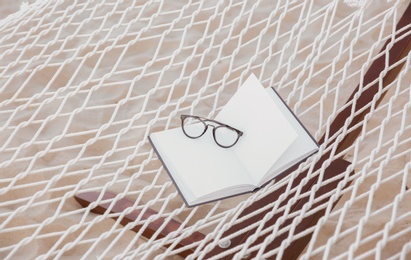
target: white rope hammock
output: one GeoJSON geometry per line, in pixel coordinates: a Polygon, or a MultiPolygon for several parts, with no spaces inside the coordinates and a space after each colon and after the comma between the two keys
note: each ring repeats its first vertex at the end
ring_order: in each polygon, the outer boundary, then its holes
{"type": "Polygon", "coordinates": [[[407,1],[237,1],[105,1],[72,1],[52,0],[27,3],[17,12],[0,21],[0,259],[44,259],[65,257],[82,258],[180,259],[183,250],[191,250],[189,259],[251,257],[264,260],[286,256],[293,243],[306,236],[312,234],[301,254],[302,259],[358,258],[408,259],[411,254],[411,175],[411,53],[385,66],[370,84],[363,82],[370,65],[382,56],[390,60],[392,45],[411,34],[411,23],[403,28],[401,38],[395,33],[397,24],[408,5],[407,1]],[[324,136],[320,151],[283,179],[271,183],[257,192],[188,209],[147,141],[148,133],[179,126],[178,114],[189,113],[213,117],[252,72],[267,87],[273,85],[317,140],[324,136]],[[100,195],[96,202],[82,208],[73,197],[84,192],[113,192],[115,196],[107,200],[100,195]],[[361,111],[356,111],[358,97],[374,84],[378,86],[375,96],[361,111]],[[332,178],[325,177],[330,164],[339,158],[352,164],[332,178]],[[331,132],[332,121],[349,106],[353,111],[335,133],[331,132]],[[254,212],[241,214],[249,207],[272,193],[280,194],[254,212]],[[151,237],[143,236],[150,224],[161,218],[165,221],[151,237]],[[204,238],[182,248],[177,245],[197,232],[204,234],[204,238]],[[316,225],[299,228],[304,219],[322,212],[316,225]],[[337,145],[356,130],[360,134],[349,146],[341,148],[337,145]],[[126,199],[132,203],[121,212],[111,212],[115,203],[126,199]],[[174,220],[182,225],[163,237],[160,231],[174,220]],[[112,203],[108,210],[98,215],[90,211],[101,203],[112,203]],[[336,186],[319,197],[313,195],[334,181],[336,186]],[[128,225],[121,221],[137,209],[140,213],[128,225]],[[404,63],[397,77],[386,82],[386,76],[404,63]],[[247,222],[244,228],[227,234],[231,227],[247,222]],[[363,111],[366,118],[352,125],[353,119],[363,111]],[[236,236],[248,233],[239,245],[234,243],[236,236]],[[152,209],[158,212],[147,219],[142,214],[152,209]],[[358,84],[360,91],[346,104],[358,84]],[[392,43],[380,54],[381,48],[389,39],[392,43]],[[310,191],[303,187],[315,180],[310,191]],[[262,217],[257,221],[250,220],[259,213],[262,217]],[[290,185],[301,177],[300,185],[290,185]],[[328,153],[328,159],[320,161],[328,153]]]}

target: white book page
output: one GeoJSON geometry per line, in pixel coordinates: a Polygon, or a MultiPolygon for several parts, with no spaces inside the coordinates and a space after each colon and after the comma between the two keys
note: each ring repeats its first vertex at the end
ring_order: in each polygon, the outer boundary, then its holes
{"type": "Polygon", "coordinates": [[[298,121],[294,116],[290,110],[283,103],[283,102],[273,89],[269,88],[265,90],[268,91],[267,92],[275,102],[277,102],[278,106],[282,112],[286,117],[297,133],[298,137],[294,141],[292,145],[282,154],[278,161],[270,170],[271,174],[267,174],[265,178],[258,184],[261,185],[270,180],[287,169],[314,152],[318,150],[318,146],[316,143],[306,131],[302,125],[298,121]]]}
{"type": "Polygon", "coordinates": [[[256,77],[252,74],[244,83],[221,111],[215,119],[221,122],[230,125],[244,132],[244,134],[236,145],[231,148],[240,161],[251,175],[253,179],[253,184],[257,185],[264,176],[293,142],[296,138],[297,134],[276,104],[256,77]]]}
{"type": "Polygon", "coordinates": [[[174,179],[183,182],[184,187],[179,187],[183,194],[186,188],[192,194],[184,194],[197,198],[205,196],[211,193],[237,185],[252,185],[252,181],[246,170],[238,160],[231,150],[219,147],[215,142],[212,136],[212,128],[209,128],[207,132],[201,137],[197,139],[191,139],[185,136],[181,128],[179,128],[151,134],[150,137],[154,141],[157,150],[169,168],[170,173],[174,179]]]}

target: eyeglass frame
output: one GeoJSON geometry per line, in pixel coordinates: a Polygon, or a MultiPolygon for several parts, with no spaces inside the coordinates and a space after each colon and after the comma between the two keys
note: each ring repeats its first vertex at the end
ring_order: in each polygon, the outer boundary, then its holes
{"type": "Polygon", "coordinates": [[[243,132],[233,127],[215,120],[214,120],[199,116],[182,114],[181,116],[180,114],[182,130],[183,132],[188,138],[195,139],[199,138],[204,135],[207,131],[209,126],[213,127],[213,136],[215,143],[219,146],[223,148],[229,148],[234,146],[238,141],[243,134],[243,132]],[[235,142],[231,145],[227,146],[222,145],[217,141],[216,136],[216,129],[221,127],[225,127],[234,131],[237,133],[237,138],[235,142]],[[202,122],[205,126],[204,130],[199,136],[195,137],[193,137],[187,134],[184,128],[184,120],[189,117],[191,117],[197,119],[202,122]],[[211,124],[207,124],[206,121],[212,122],[216,124],[219,126],[215,126],[211,124]]]}

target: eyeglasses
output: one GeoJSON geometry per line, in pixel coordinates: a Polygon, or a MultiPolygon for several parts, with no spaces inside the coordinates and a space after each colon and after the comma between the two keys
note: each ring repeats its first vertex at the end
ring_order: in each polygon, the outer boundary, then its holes
{"type": "Polygon", "coordinates": [[[216,143],[221,147],[225,148],[229,148],[235,145],[243,134],[243,132],[230,126],[214,120],[209,119],[202,117],[190,115],[181,115],[182,125],[182,129],[185,135],[190,138],[195,139],[201,137],[207,130],[209,126],[213,127],[213,137],[216,143]]]}

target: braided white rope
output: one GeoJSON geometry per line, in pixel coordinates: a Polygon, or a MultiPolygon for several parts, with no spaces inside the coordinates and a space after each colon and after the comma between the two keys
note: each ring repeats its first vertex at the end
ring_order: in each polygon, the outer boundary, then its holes
{"type": "Polygon", "coordinates": [[[205,239],[190,246],[194,251],[190,258],[203,258],[222,241],[256,229],[244,242],[223,252],[214,259],[233,253],[235,260],[254,252],[258,258],[281,257],[293,241],[313,232],[313,236],[302,258],[321,257],[326,258],[405,258],[410,251],[411,229],[403,224],[410,220],[409,198],[411,149],[410,123],[411,91],[410,55],[383,71],[372,84],[364,85],[363,78],[371,63],[389,52],[377,53],[388,38],[393,43],[401,39],[392,34],[405,6],[405,1],[361,1],[346,3],[323,1],[188,1],[184,3],[160,1],[55,1],[27,3],[19,12],[0,21],[0,170],[0,257],[7,259],[18,257],[43,259],[64,257],[137,258],[170,258],[187,249],[176,245],[197,230],[205,234],[205,239]],[[192,208],[186,207],[147,141],[148,134],[153,131],[172,128],[178,125],[178,114],[185,112],[214,116],[252,71],[265,86],[274,86],[317,140],[325,133],[325,141],[318,153],[283,180],[271,183],[255,193],[192,208]],[[336,115],[358,99],[359,95],[378,81],[381,89],[370,104],[364,121],[349,127],[353,115],[337,133],[331,136],[328,130],[336,115]],[[164,227],[174,218],[183,224],[164,238],[158,239],[159,229],[153,237],[146,239],[141,237],[148,224],[161,217],[165,219],[164,227]],[[84,191],[113,191],[119,193],[114,199],[98,201],[83,209],[73,200],[73,196],[84,191]],[[93,214],[90,209],[102,202],[115,202],[124,198],[130,199],[134,204],[121,213],[93,214]],[[344,157],[353,164],[338,176],[325,180],[323,174],[332,161],[344,157]],[[240,216],[241,212],[254,202],[284,187],[285,193],[251,214],[240,216]],[[145,212],[150,207],[159,212],[144,221],[142,214],[133,222],[122,227],[120,221],[135,209],[145,212]],[[353,145],[337,153],[337,144],[327,145],[340,140],[360,127],[362,133],[353,145]],[[315,227],[297,232],[296,227],[303,219],[325,209],[325,214],[315,227]],[[222,234],[231,227],[267,210],[262,219],[226,237],[222,234]],[[382,91],[382,77],[403,61],[405,65],[398,78],[382,91]],[[336,189],[316,198],[313,192],[336,180],[340,180],[336,189]],[[267,250],[269,244],[283,233],[287,235],[278,248],[267,250]],[[332,156],[316,171],[312,166],[328,151],[332,156]],[[309,173],[296,188],[290,184],[305,169],[309,173]],[[314,178],[320,179],[308,193],[301,188],[314,178]],[[361,90],[350,103],[344,104],[358,83],[361,90]],[[309,199],[300,210],[292,210],[296,202],[304,198],[309,199]],[[265,225],[275,214],[282,214],[274,225],[265,225]],[[254,244],[261,235],[267,235],[262,243],[254,244]],[[324,198],[329,198],[328,202],[312,208],[324,198]],[[137,225],[143,226],[136,234],[131,229],[137,225]],[[383,100],[377,107],[377,100],[386,92],[383,100]],[[336,208],[331,207],[342,196],[336,208]]]}

